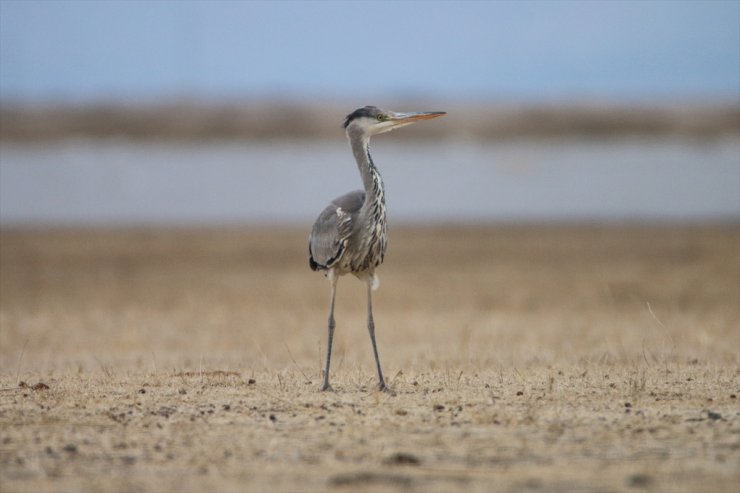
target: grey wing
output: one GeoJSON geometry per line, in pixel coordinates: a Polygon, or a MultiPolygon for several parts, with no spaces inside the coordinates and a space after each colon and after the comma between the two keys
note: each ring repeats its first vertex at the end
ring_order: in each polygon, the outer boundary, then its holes
{"type": "Polygon", "coordinates": [[[312,270],[325,270],[330,268],[341,259],[347,246],[353,227],[353,222],[364,202],[365,192],[361,190],[357,190],[334,199],[322,212],[314,223],[309,240],[309,264],[312,270]]]}

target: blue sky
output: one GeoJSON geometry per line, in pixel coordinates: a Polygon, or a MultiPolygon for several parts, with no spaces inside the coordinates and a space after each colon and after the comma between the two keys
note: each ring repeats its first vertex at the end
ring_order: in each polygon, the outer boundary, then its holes
{"type": "Polygon", "coordinates": [[[652,2],[643,1],[515,2],[140,2],[0,0],[0,92],[3,99],[24,101],[190,97],[219,99],[245,96],[349,98],[369,95],[460,99],[507,98],[543,100],[586,97],[619,99],[703,97],[740,97],[740,1],[652,2]]]}

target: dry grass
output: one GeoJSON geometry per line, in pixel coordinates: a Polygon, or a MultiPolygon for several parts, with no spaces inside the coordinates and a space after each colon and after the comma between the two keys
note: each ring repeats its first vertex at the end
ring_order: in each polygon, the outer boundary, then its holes
{"type": "Polygon", "coordinates": [[[735,491],[740,477],[740,306],[740,232],[736,224],[713,227],[543,227],[394,228],[375,303],[380,353],[393,395],[376,392],[370,345],[364,327],[363,287],[349,277],[340,280],[333,380],[336,393],[319,393],[328,293],[327,281],[307,270],[304,230],[127,231],[2,231],[0,242],[0,490],[15,491],[735,491]]]}

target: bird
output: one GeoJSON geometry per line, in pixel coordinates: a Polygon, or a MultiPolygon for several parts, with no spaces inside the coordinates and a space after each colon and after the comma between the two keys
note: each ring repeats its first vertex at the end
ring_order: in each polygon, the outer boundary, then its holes
{"type": "Polygon", "coordinates": [[[372,136],[387,132],[420,121],[440,117],[447,113],[442,111],[405,113],[386,110],[373,106],[364,106],[347,115],[343,125],[363,183],[363,189],[350,192],[334,199],[320,214],[313,225],[309,238],[309,265],[312,270],[323,272],[330,282],[331,290],[328,323],[328,342],[322,391],[333,391],[329,379],[333,337],[336,324],[334,316],[335,300],[338,280],[342,275],[351,274],[367,284],[367,327],[371,341],[378,375],[378,390],[388,391],[382,371],[376,343],[372,304],[372,292],[380,285],[375,271],[383,262],[387,247],[387,229],[385,191],[382,178],[371,157],[369,143],[372,136]]]}

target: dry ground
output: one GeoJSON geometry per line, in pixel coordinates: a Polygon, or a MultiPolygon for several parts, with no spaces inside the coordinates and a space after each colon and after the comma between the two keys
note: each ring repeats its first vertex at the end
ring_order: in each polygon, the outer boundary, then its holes
{"type": "Polygon", "coordinates": [[[740,228],[735,224],[722,226],[394,228],[375,303],[380,354],[393,394],[376,392],[370,345],[364,325],[364,290],[355,279],[340,280],[333,380],[336,393],[319,393],[329,283],[307,268],[305,230],[253,230],[1,231],[0,246],[0,490],[5,491],[482,491],[614,491],[737,492],[740,476],[740,228]]]}

